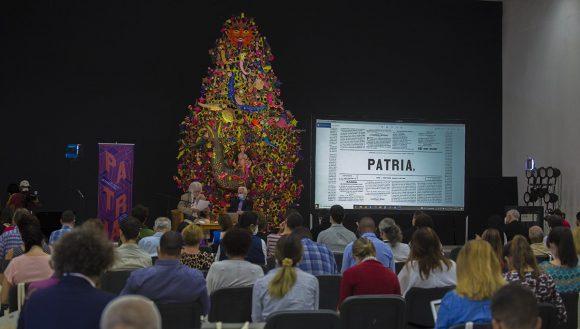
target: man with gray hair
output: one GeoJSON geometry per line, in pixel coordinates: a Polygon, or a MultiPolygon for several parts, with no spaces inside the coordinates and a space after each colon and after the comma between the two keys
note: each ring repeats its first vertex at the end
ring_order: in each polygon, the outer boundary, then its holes
{"type": "Polygon", "coordinates": [[[551,252],[545,244],[544,241],[544,234],[540,226],[531,226],[528,231],[528,236],[531,243],[530,246],[535,256],[551,256],[551,252]]]}
{"type": "Polygon", "coordinates": [[[157,257],[158,255],[157,248],[158,250],[160,240],[162,235],[167,232],[171,230],[171,219],[164,217],[160,217],[155,220],[154,229],[156,233],[152,236],[143,238],[139,242],[139,247],[148,253],[152,257],[157,257]]]}
{"type": "Polygon", "coordinates": [[[527,231],[520,221],[520,214],[518,210],[514,209],[511,209],[506,212],[505,221],[505,232],[508,242],[512,240],[516,235],[521,235],[526,237],[527,231]]]}
{"type": "Polygon", "coordinates": [[[154,303],[145,297],[136,295],[125,295],[112,300],[105,308],[101,317],[100,324],[100,329],[162,329],[162,324],[161,317],[159,311],[154,303]]]}

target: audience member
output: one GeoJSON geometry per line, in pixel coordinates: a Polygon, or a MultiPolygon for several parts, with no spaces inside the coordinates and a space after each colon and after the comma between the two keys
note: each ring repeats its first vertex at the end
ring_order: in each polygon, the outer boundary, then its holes
{"type": "Polygon", "coordinates": [[[408,244],[402,243],[402,232],[399,226],[395,223],[394,219],[386,217],[379,224],[379,230],[381,238],[384,242],[389,244],[391,248],[395,262],[403,262],[407,261],[410,252],[410,248],[408,244]]]}
{"type": "Polygon", "coordinates": [[[293,235],[300,240],[303,248],[303,253],[302,258],[298,265],[298,267],[303,271],[315,275],[333,275],[338,273],[337,268],[336,261],[333,254],[326,246],[326,245],[315,242],[311,239],[311,234],[309,230],[304,227],[299,227],[294,229],[292,235],[293,235]]]}
{"type": "Polygon", "coordinates": [[[209,270],[210,267],[214,260],[214,256],[212,253],[200,250],[200,245],[204,237],[204,232],[202,228],[194,224],[190,224],[182,232],[184,247],[182,251],[180,261],[185,265],[198,270],[205,271],[209,270]]]}
{"type": "Polygon", "coordinates": [[[451,286],[455,286],[457,281],[456,270],[456,263],[444,256],[442,250],[441,243],[435,231],[428,227],[423,227],[414,232],[411,242],[411,250],[409,259],[398,275],[402,293],[404,296],[412,287],[425,288],[434,288],[451,286]]]}
{"type": "Polygon", "coordinates": [[[154,228],[156,232],[152,236],[148,236],[141,239],[138,244],[140,248],[146,252],[152,257],[156,257],[158,256],[157,252],[159,245],[161,237],[163,234],[171,230],[171,222],[169,218],[164,217],[160,217],[155,220],[154,228]]]}
{"type": "MultiPolygon", "coordinates": [[[[242,214],[239,219],[238,224],[239,229],[245,229],[249,230],[252,234],[252,244],[246,258],[249,262],[259,265],[265,265],[266,263],[267,248],[265,242],[257,236],[256,236],[258,220],[258,216],[255,212],[251,211],[247,211],[242,214]]],[[[227,259],[226,254],[221,252],[221,246],[216,255],[216,260],[222,260],[227,259]]]]}
{"type": "Polygon", "coordinates": [[[401,295],[401,289],[395,273],[389,269],[385,268],[376,258],[376,251],[372,241],[362,236],[353,243],[353,256],[355,257],[357,265],[351,267],[344,272],[340,286],[340,293],[339,306],[348,296],[361,295],[388,294],[401,295]]]}
{"type": "Polygon", "coordinates": [[[55,272],[62,274],[60,281],[55,285],[35,292],[25,304],[21,312],[19,322],[19,328],[34,329],[38,328],[47,329],[98,329],[101,315],[104,308],[115,296],[95,288],[96,283],[104,271],[111,266],[114,260],[114,254],[113,247],[102,229],[98,229],[92,222],[88,222],[66,234],[55,245],[52,260],[55,272]]]}
{"type": "Polygon", "coordinates": [[[540,265],[543,270],[554,279],[556,286],[556,290],[561,293],[566,292],[580,292],[580,268],[578,265],[578,256],[576,253],[573,239],[571,231],[567,228],[563,227],[557,227],[552,230],[548,236],[547,242],[554,260],[548,262],[544,262],[540,265]]]}
{"type": "Polygon", "coordinates": [[[226,232],[227,232],[233,227],[233,223],[231,218],[229,214],[225,213],[223,213],[218,215],[218,225],[220,226],[220,230],[217,230],[213,231],[212,236],[212,248],[216,253],[218,247],[226,232]]]}
{"type": "Polygon", "coordinates": [[[413,215],[411,223],[411,227],[403,232],[404,238],[404,242],[410,242],[412,236],[416,229],[426,226],[434,229],[434,223],[432,217],[426,213],[422,211],[415,211],[413,215]]]}
{"type": "Polygon", "coordinates": [[[231,197],[230,201],[230,205],[227,212],[238,213],[240,216],[244,212],[253,211],[253,203],[251,199],[250,200],[248,196],[249,190],[244,186],[239,186],[238,189],[238,193],[236,197],[231,197]]]}
{"type": "Polygon", "coordinates": [[[562,220],[562,226],[566,227],[571,229],[571,225],[566,219],[566,214],[559,209],[555,209],[553,213],[554,215],[559,216],[562,220]]]}
{"type": "Polygon", "coordinates": [[[313,237],[313,240],[317,241],[319,236],[322,231],[326,230],[331,227],[330,215],[321,215],[323,216],[318,216],[318,225],[312,228],[311,232],[313,237]]]}
{"type": "Polygon", "coordinates": [[[9,231],[14,229],[14,226],[12,224],[12,219],[14,214],[14,210],[8,207],[4,207],[0,213],[0,220],[3,226],[2,229],[2,233],[9,231]]]}
{"type": "Polygon", "coordinates": [[[252,243],[252,235],[248,230],[240,229],[231,229],[223,238],[220,245],[227,256],[226,260],[215,262],[211,265],[207,275],[207,282],[208,292],[211,296],[213,292],[223,288],[248,287],[253,285],[259,277],[263,277],[263,271],[261,267],[245,260],[247,254],[252,243]]]}
{"type": "Polygon", "coordinates": [[[24,208],[19,208],[14,211],[13,219],[12,222],[14,229],[3,233],[0,236],[0,260],[9,260],[14,254],[15,250],[21,250],[23,243],[20,232],[18,228],[18,223],[21,218],[30,214],[30,211],[24,208]]]}
{"type": "MultiPolygon", "coordinates": [[[[547,215],[544,220],[548,223],[548,224],[550,231],[556,228],[557,227],[563,227],[563,221],[561,217],[554,215],[547,215]]],[[[544,238],[544,242],[546,242],[548,238],[547,234],[544,238]]]]}
{"type": "Polygon", "coordinates": [[[54,273],[49,264],[50,259],[50,255],[44,252],[42,245],[43,237],[39,221],[34,215],[26,215],[18,221],[18,228],[21,234],[24,245],[24,254],[12,259],[4,272],[4,277],[2,285],[2,304],[8,303],[8,293],[11,287],[21,283],[27,283],[35,281],[47,279],[54,273]]]}
{"type": "Polygon", "coordinates": [[[344,210],[342,206],[338,205],[333,205],[330,209],[330,220],[331,226],[327,229],[321,232],[317,238],[317,242],[327,245],[330,250],[334,253],[342,253],[348,244],[354,242],[356,239],[356,235],[341,224],[344,218],[344,210]]]}
{"type": "Polygon", "coordinates": [[[132,208],[131,216],[137,218],[141,223],[141,229],[137,241],[143,238],[151,236],[156,232],[149,228],[148,223],[149,213],[149,209],[143,205],[139,204],[132,208]]]}
{"type": "Polygon", "coordinates": [[[488,229],[483,232],[481,237],[483,240],[489,243],[494,251],[502,269],[505,269],[505,262],[503,256],[504,241],[499,230],[493,229],[488,229]]]}
{"type": "Polygon", "coordinates": [[[269,315],[277,311],[302,310],[317,310],[319,306],[319,287],[318,278],[295,267],[300,262],[302,254],[302,243],[295,237],[291,235],[282,237],[278,242],[275,255],[279,267],[270,271],[267,275],[257,280],[253,287],[252,308],[252,318],[253,322],[265,322],[269,315]]]}
{"type": "Polygon", "coordinates": [[[268,222],[273,221],[273,219],[266,215],[262,213],[257,213],[259,214],[258,221],[258,229],[256,235],[265,242],[267,242],[267,238],[269,226],[268,222]]]}
{"type": "Polygon", "coordinates": [[[203,193],[203,185],[199,182],[195,181],[190,184],[186,193],[182,194],[179,202],[177,207],[186,217],[193,218],[197,218],[198,212],[206,210],[206,208],[200,210],[199,201],[204,201],[207,199],[203,193]]]}
{"type": "Polygon", "coordinates": [[[209,305],[206,282],[201,271],[187,267],[179,261],[183,244],[183,239],[180,233],[172,231],[168,231],[161,236],[159,245],[158,258],[157,262],[151,267],[146,268],[133,271],[127,281],[120,295],[135,294],[144,296],[157,303],[169,304],[174,303],[184,303],[198,301],[200,302],[204,315],[208,313],[209,305]]]}
{"type": "Polygon", "coordinates": [[[280,224],[278,233],[272,233],[267,236],[267,257],[273,257],[276,249],[277,241],[283,236],[291,234],[292,230],[303,225],[303,219],[299,212],[294,209],[289,209],[284,216],[285,220],[280,224]]]}
{"type": "Polygon", "coordinates": [[[52,246],[66,233],[70,232],[73,228],[75,224],[76,218],[75,213],[71,210],[67,210],[62,213],[61,217],[60,222],[62,226],[61,229],[53,231],[50,236],[49,241],[49,245],[52,246]]]}
{"type": "Polygon", "coordinates": [[[528,231],[528,237],[531,243],[530,247],[532,251],[535,256],[551,256],[550,250],[549,250],[544,242],[544,234],[540,226],[531,226],[528,231]]]}
{"type": "Polygon", "coordinates": [[[489,243],[481,240],[473,240],[466,243],[459,253],[457,264],[457,284],[456,289],[446,294],[442,300],[438,313],[436,324],[436,329],[443,328],[449,328],[455,325],[468,322],[479,323],[491,323],[490,300],[493,295],[505,282],[502,274],[500,265],[496,255],[489,243]]]}
{"type": "Polygon", "coordinates": [[[120,239],[122,243],[115,251],[116,256],[114,266],[110,269],[113,271],[122,271],[133,270],[148,267],[152,265],[152,261],[151,256],[137,245],[137,239],[141,229],[142,224],[140,220],[134,217],[129,217],[119,222],[120,234],[120,239]]]}
{"type": "Polygon", "coordinates": [[[527,233],[525,228],[520,221],[520,214],[518,210],[514,209],[511,209],[506,212],[505,223],[505,232],[507,239],[507,241],[511,241],[516,235],[521,235],[525,237],[527,233]]]}
{"type": "Polygon", "coordinates": [[[552,278],[539,270],[535,257],[530,246],[525,238],[521,236],[516,236],[509,244],[507,256],[509,271],[504,275],[507,282],[516,282],[530,289],[536,297],[539,303],[549,303],[555,306],[558,312],[558,318],[561,323],[566,322],[566,310],[562,300],[559,294],[556,290],[555,284],[552,278]]]}
{"type": "Polygon", "coordinates": [[[100,323],[100,329],[162,329],[161,315],[155,304],[150,300],[142,296],[132,295],[117,297],[107,305],[103,312],[100,323]]]}
{"type": "MultiPolygon", "coordinates": [[[[377,238],[375,234],[376,228],[374,220],[369,217],[364,217],[359,222],[358,229],[362,237],[369,239],[374,245],[376,252],[376,257],[385,267],[389,268],[395,273],[395,264],[390,246],[377,238]]],[[[346,247],[343,256],[341,273],[343,273],[349,268],[355,265],[356,261],[352,254],[352,249],[353,243],[349,243],[346,247]]]]}
{"type": "Polygon", "coordinates": [[[576,254],[579,255],[580,255],[580,227],[575,227],[572,232],[573,233],[573,237],[575,248],[576,254]]]}
{"type": "Polygon", "coordinates": [[[527,289],[519,285],[513,283],[504,286],[497,291],[493,297],[491,303],[492,325],[492,329],[540,329],[542,326],[542,320],[539,316],[538,304],[532,293],[527,289]]]}

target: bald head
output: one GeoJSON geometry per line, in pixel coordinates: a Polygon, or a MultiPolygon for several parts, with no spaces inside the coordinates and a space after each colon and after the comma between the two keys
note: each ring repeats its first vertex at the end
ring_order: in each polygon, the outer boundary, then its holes
{"type": "Polygon", "coordinates": [[[145,297],[134,295],[126,295],[117,298],[110,302],[105,308],[101,317],[100,325],[100,329],[162,329],[160,313],[154,303],[145,297]]]}
{"type": "Polygon", "coordinates": [[[359,220],[358,225],[358,229],[361,234],[364,233],[375,233],[376,229],[376,227],[375,223],[373,219],[369,217],[364,217],[359,220]]]}

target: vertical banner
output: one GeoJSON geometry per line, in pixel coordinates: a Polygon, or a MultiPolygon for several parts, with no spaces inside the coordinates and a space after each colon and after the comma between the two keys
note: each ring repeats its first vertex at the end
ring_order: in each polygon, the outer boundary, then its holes
{"type": "Polygon", "coordinates": [[[119,221],[129,215],[132,205],[132,196],[134,153],[134,144],[117,144],[99,143],[98,207],[97,216],[103,223],[110,239],[114,240],[118,240],[119,236],[119,221]]]}

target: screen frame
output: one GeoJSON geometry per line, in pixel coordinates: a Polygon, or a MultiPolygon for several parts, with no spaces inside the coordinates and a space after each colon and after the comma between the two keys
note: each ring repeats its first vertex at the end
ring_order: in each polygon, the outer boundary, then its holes
{"type": "MultiPolygon", "coordinates": [[[[308,170],[309,174],[309,191],[310,197],[309,204],[310,212],[314,214],[321,213],[326,213],[330,210],[327,208],[315,208],[315,189],[316,139],[316,120],[323,120],[353,121],[360,122],[392,123],[437,124],[456,124],[463,125],[465,129],[464,154],[464,183],[463,210],[450,210],[430,209],[425,211],[435,214],[444,214],[448,213],[457,214],[467,212],[468,208],[467,200],[468,192],[468,167],[467,160],[468,156],[469,127],[467,120],[462,119],[400,118],[395,118],[391,116],[371,115],[344,115],[322,114],[311,113],[310,118],[310,161],[308,170]]],[[[413,213],[421,209],[344,209],[345,213],[357,213],[390,214],[394,212],[405,214],[413,213]]]]}

